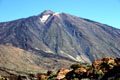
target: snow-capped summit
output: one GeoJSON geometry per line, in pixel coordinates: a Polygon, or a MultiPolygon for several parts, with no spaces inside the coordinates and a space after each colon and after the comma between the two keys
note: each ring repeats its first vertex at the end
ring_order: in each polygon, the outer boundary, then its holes
{"type": "Polygon", "coordinates": [[[58,16],[58,18],[60,13],[56,13],[51,11],[52,10],[45,10],[44,12],[40,14],[40,20],[43,24],[44,23],[52,16],[58,16]]]}
{"type": "Polygon", "coordinates": [[[42,15],[40,16],[46,15],[50,15],[54,14],[54,12],[50,10],[46,10],[40,14],[42,15]]]}

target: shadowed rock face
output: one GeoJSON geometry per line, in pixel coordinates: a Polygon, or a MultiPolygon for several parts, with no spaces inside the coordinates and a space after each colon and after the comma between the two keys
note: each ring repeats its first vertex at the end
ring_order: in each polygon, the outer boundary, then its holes
{"type": "Polygon", "coordinates": [[[3,44],[9,43],[13,45],[14,46],[21,48],[25,50],[37,53],[39,53],[40,55],[45,55],[46,53],[50,53],[54,55],[63,57],[71,59],[75,61],[84,62],[90,62],[96,60],[96,59],[109,56],[110,57],[115,57],[120,55],[120,30],[107,25],[102,24],[97,22],[92,21],[87,19],[81,18],[67,14],[63,13],[55,13],[49,10],[50,11],[45,11],[39,15],[13,21],[0,23],[0,43],[3,44]],[[45,53],[43,54],[41,54],[41,52],[41,51],[45,53]]]}

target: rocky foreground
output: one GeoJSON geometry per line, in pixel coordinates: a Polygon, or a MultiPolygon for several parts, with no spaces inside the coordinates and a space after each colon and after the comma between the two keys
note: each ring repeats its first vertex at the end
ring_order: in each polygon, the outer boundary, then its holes
{"type": "Polygon", "coordinates": [[[49,71],[45,74],[37,73],[39,74],[27,74],[26,72],[26,75],[21,75],[10,74],[7,70],[3,69],[0,69],[1,71],[5,71],[7,72],[11,75],[9,76],[2,76],[1,74],[0,79],[1,80],[120,80],[120,58],[115,58],[105,57],[107,58],[99,59],[95,61],[91,64],[87,64],[77,63],[72,64],[69,69],[65,68],[60,69],[57,73],[55,73],[51,71],[49,71]]]}

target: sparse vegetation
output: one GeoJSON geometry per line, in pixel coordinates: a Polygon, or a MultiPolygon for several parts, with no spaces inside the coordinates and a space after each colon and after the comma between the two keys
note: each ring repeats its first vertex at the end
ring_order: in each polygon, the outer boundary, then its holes
{"type": "Polygon", "coordinates": [[[70,68],[75,69],[79,68],[83,66],[82,63],[75,63],[71,65],[70,68]]]}
{"type": "Polygon", "coordinates": [[[56,73],[52,73],[48,76],[48,80],[57,80],[57,74],[56,73]]]}
{"type": "Polygon", "coordinates": [[[113,59],[113,58],[106,57],[106,58],[101,59],[97,60],[94,62],[92,63],[94,64],[88,64],[84,65],[80,63],[75,63],[70,66],[70,69],[66,69],[64,68],[60,69],[57,73],[52,72],[54,71],[49,71],[45,74],[38,74],[36,75],[31,73],[26,75],[27,76],[21,75],[15,75],[7,77],[8,76],[0,76],[0,80],[4,80],[8,78],[8,79],[13,80],[20,80],[29,79],[33,80],[37,79],[42,80],[79,80],[83,79],[94,80],[99,80],[97,79],[103,80],[107,80],[111,79],[116,80],[120,80],[119,73],[120,75],[119,67],[120,69],[120,59],[118,58],[113,59]]]}

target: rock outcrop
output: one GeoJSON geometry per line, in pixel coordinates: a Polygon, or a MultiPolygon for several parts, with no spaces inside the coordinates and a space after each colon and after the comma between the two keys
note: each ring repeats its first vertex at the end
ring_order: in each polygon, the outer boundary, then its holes
{"type": "Polygon", "coordinates": [[[71,69],[63,68],[59,70],[57,74],[57,79],[59,80],[64,79],[67,73],[71,71],[69,70],[71,69]]]}

